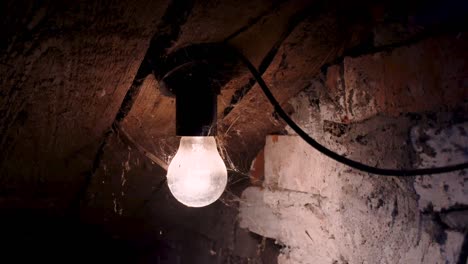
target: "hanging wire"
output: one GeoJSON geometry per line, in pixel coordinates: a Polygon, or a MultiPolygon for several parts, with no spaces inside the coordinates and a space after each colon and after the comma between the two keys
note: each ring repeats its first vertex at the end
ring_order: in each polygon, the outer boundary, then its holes
{"type": "Polygon", "coordinates": [[[329,149],[321,144],[311,137],[296,124],[283,109],[272,93],[256,68],[242,53],[234,49],[234,51],[242,62],[244,63],[258,83],[267,98],[274,108],[275,112],[305,141],[311,146],[321,153],[338,162],[346,165],[352,168],[369,173],[384,176],[395,176],[404,177],[422,175],[440,174],[459,170],[468,169],[468,163],[463,163],[441,167],[414,169],[387,169],[370,166],[354,160],[349,159],[329,149]]]}

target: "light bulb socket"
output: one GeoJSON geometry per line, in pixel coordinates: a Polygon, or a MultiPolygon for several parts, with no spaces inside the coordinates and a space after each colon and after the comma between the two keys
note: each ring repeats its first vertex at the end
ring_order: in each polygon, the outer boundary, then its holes
{"type": "Polygon", "coordinates": [[[165,59],[165,63],[159,65],[159,69],[153,68],[154,73],[159,82],[160,90],[162,94],[176,98],[176,134],[179,136],[216,136],[217,112],[217,96],[220,92],[221,88],[241,70],[240,63],[238,59],[229,47],[223,44],[212,44],[199,44],[186,47],[178,50],[168,55],[165,59]]]}
{"type": "Polygon", "coordinates": [[[176,103],[176,134],[179,136],[215,136],[217,131],[217,91],[212,89],[209,83],[205,82],[209,79],[200,74],[186,74],[178,80],[179,85],[183,83],[185,84],[175,91],[176,103]]]}

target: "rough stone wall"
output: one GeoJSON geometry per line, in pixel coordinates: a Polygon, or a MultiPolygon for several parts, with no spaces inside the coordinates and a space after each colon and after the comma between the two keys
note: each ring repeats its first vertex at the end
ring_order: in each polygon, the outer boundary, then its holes
{"type": "MultiPolygon", "coordinates": [[[[278,263],[457,263],[464,237],[461,230],[450,228],[445,229],[440,223],[433,221],[431,214],[427,214],[418,207],[418,194],[412,187],[412,181],[404,179],[390,178],[381,179],[350,170],[344,166],[337,164],[313,150],[299,138],[295,136],[273,136],[268,138],[265,150],[265,182],[263,188],[250,187],[243,193],[241,205],[240,225],[256,233],[275,239],[284,246],[278,263]]],[[[437,201],[437,197],[426,195],[425,199],[437,201]]],[[[466,202],[466,192],[463,200],[458,202],[466,202]]]]}
{"type": "Polygon", "coordinates": [[[252,234],[247,230],[238,228],[236,215],[238,211],[234,203],[224,199],[206,207],[200,208],[189,208],[175,200],[168,188],[165,176],[165,171],[143,154],[125,134],[119,132],[110,137],[102,158],[101,165],[96,172],[87,194],[86,207],[83,207],[80,213],[82,221],[100,227],[106,232],[114,235],[116,241],[125,241],[131,245],[132,250],[127,263],[158,263],[163,264],[186,263],[272,263],[276,261],[277,251],[272,240],[252,234]]]}
{"type": "MultiPolygon", "coordinates": [[[[357,171],[335,162],[317,152],[296,136],[269,136],[264,150],[265,160],[263,187],[248,187],[243,193],[240,205],[240,226],[258,234],[275,239],[284,246],[278,263],[457,263],[465,254],[462,249],[467,228],[468,194],[466,170],[440,175],[405,178],[391,177],[378,177],[357,171]]],[[[318,141],[342,154],[370,165],[386,168],[399,168],[440,166],[467,161],[468,144],[466,116],[466,96],[468,89],[466,85],[466,54],[461,57],[467,38],[452,35],[418,42],[412,45],[356,57],[345,57],[342,63],[328,67],[324,76],[310,80],[310,86],[289,102],[294,110],[293,119],[318,141]]]]}
{"type": "Polygon", "coordinates": [[[0,75],[0,144],[1,206],[12,207],[67,207],[82,185],[91,167],[102,137],[111,125],[126,93],[131,84],[148,47],[150,39],[167,6],[169,1],[111,1],[107,3],[96,1],[2,1],[2,36],[0,75]]]}
{"type": "MultiPolygon", "coordinates": [[[[204,41],[215,41],[217,34],[225,37],[246,23],[266,6],[261,4],[256,10],[243,7],[248,1],[231,1],[224,5],[215,1],[197,1],[195,10],[189,10],[195,1],[53,1],[1,1],[0,6],[2,39],[0,43],[0,200],[1,245],[9,244],[2,249],[2,262],[32,261],[55,260],[59,262],[76,261],[75,255],[80,255],[79,261],[133,263],[245,263],[249,260],[268,263],[272,262],[264,252],[268,241],[236,227],[236,207],[219,203],[204,210],[191,210],[180,205],[170,194],[164,180],[165,173],[158,164],[153,163],[118,130],[118,122],[131,110],[121,106],[139,94],[133,83],[142,81],[145,88],[136,102],[132,114],[125,122],[130,132],[141,131],[142,123],[155,119],[154,113],[164,118],[149,132],[151,143],[161,135],[174,137],[174,116],[170,109],[173,99],[163,100],[159,94],[157,82],[153,76],[140,80],[138,73],[152,39],[162,38],[161,55],[178,40],[180,23],[187,22],[183,19],[190,11],[192,21],[184,27],[180,42],[192,43],[197,41],[198,34],[192,27],[201,26],[192,20],[202,19],[204,24],[200,30],[207,32],[211,39],[200,38],[204,41]],[[227,29],[220,25],[207,29],[225,16],[218,10],[237,10],[225,23],[232,27],[227,29]],[[144,115],[139,109],[149,109],[154,112],[144,115]],[[65,258],[50,248],[64,252],[65,258]],[[103,236],[91,242],[98,233],[103,236]]],[[[141,145],[149,146],[135,133],[141,145]]]]}
{"type": "MultiPolygon", "coordinates": [[[[440,35],[437,28],[448,21],[451,27],[442,27],[441,33],[459,30],[456,22],[464,15],[462,8],[450,7],[458,12],[449,17],[432,16],[435,9],[448,1],[431,1],[429,10],[424,4],[369,3],[365,1],[258,1],[242,0],[156,1],[122,0],[100,1],[9,1],[0,2],[1,39],[0,46],[0,209],[12,219],[1,224],[8,230],[5,242],[14,237],[20,246],[31,234],[18,233],[28,222],[15,222],[16,218],[36,221],[36,241],[27,245],[32,248],[41,243],[45,253],[50,249],[43,239],[72,240],[77,236],[66,236],[51,223],[44,229],[42,223],[62,214],[76,218],[76,212],[100,228],[109,230],[108,239],[126,244],[131,239],[136,252],[129,262],[136,257],[144,261],[157,261],[166,254],[166,262],[173,263],[181,260],[202,263],[273,263],[274,247],[269,240],[238,228],[235,218],[237,198],[232,193],[244,188],[248,175],[244,174],[257,150],[263,146],[265,134],[283,130],[284,126],[275,116],[271,107],[247,72],[228,83],[219,98],[220,135],[233,160],[229,188],[221,201],[209,208],[196,212],[181,207],[171,197],[162,181],[165,172],[159,166],[164,167],[178,143],[174,135],[174,100],[159,94],[157,80],[151,75],[143,77],[139,74],[149,48],[162,60],[168,53],[186,45],[225,40],[241,50],[258,66],[282,103],[306,87],[310,88],[300,95],[310,99],[292,102],[298,119],[320,121],[318,126],[308,121],[304,125],[343,153],[347,151],[358,158],[371,155],[371,163],[392,166],[412,164],[413,158],[394,159],[408,152],[400,148],[407,124],[420,124],[416,115],[405,121],[392,119],[399,114],[389,108],[390,117],[357,126],[356,131],[370,131],[365,134],[352,134],[350,122],[363,121],[377,113],[386,113],[387,105],[396,104],[394,109],[411,106],[412,102],[382,93],[381,84],[370,79],[366,89],[359,90],[364,81],[356,78],[367,76],[392,81],[393,76],[380,71],[391,61],[394,68],[402,67],[417,76],[420,69],[425,74],[417,78],[425,87],[411,85],[395,91],[417,96],[421,89],[434,92],[434,102],[427,100],[422,110],[431,110],[433,106],[455,102],[466,97],[466,90],[439,93],[438,87],[465,87],[465,35],[455,33],[457,41],[434,41],[427,38],[428,34],[440,35]],[[326,72],[326,83],[332,98],[320,98],[320,109],[314,109],[318,101],[309,83],[321,70],[326,72]],[[442,67],[446,53],[459,56],[459,61],[450,68],[442,67]],[[341,58],[345,54],[359,54],[370,48],[385,52],[372,55],[341,58]],[[389,137],[398,134],[393,145],[377,144],[379,136],[389,137]],[[32,213],[15,215],[4,208],[15,210],[32,209],[32,213]],[[426,38],[424,49],[409,45],[426,38]],[[423,63],[414,65],[406,64],[408,56],[423,63]],[[383,123],[387,129],[384,134],[377,133],[383,123]],[[349,65],[367,65],[363,70],[349,65]],[[46,214],[43,220],[37,221],[39,214],[46,214]],[[395,46],[408,46],[396,52],[395,46]],[[439,77],[439,70],[449,69],[439,77]],[[375,97],[368,105],[368,97],[375,97]],[[361,148],[368,143],[369,149],[361,148]]],[[[447,190],[463,195],[458,182],[428,182],[422,178],[419,193],[439,191],[443,201],[430,206],[426,199],[419,200],[419,207],[429,217],[444,218],[450,228],[461,230],[459,216],[463,211],[458,202],[447,195],[447,190]]],[[[428,126],[413,133],[437,133],[428,126]]],[[[90,239],[84,234],[74,248],[81,249],[80,242],[90,239]]],[[[431,153],[425,162],[433,163],[431,153]]],[[[110,247],[103,255],[116,250],[110,247]]],[[[399,78],[416,78],[402,74],[399,78]]],[[[128,245],[120,251],[127,253],[128,245]]],[[[76,227],[69,224],[64,230],[76,227]]],[[[426,154],[427,146],[420,149],[426,154]]]]}

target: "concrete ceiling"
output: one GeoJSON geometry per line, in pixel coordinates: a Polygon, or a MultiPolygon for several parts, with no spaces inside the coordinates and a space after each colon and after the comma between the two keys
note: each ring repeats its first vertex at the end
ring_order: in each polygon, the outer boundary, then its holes
{"type": "MultiPolygon", "coordinates": [[[[0,206],[31,206],[46,207],[50,204],[67,207],[70,202],[82,199],[95,173],[102,168],[101,160],[111,138],[117,134],[126,138],[129,144],[163,167],[176,150],[174,99],[161,95],[157,78],[145,66],[148,60],[162,60],[180,48],[195,44],[225,41],[242,52],[258,67],[277,98],[287,108],[287,100],[310,85],[310,80],[329,64],[340,63],[346,54],[356,54],[361,50],[372,46],[376,26],[386,19],[385,15],[393,10],[400,12],[411,12],[417,4],[400,5],[386,1],[379,3],[311,0],[265,1],[232,0],[226,1],[59,1],[50,0],[41,2],[27,1],[2,1],[2,36],[0,62],[1,83],[0,98],[0,159],[1,191],[0,206]]],[[[264,144],[265,136],[272,133],[283,133],[284,124],[275,116],[273,110],[248,72],[244,70],[224,86],[218,99],[218,140],[230,161],[229,167],[241,177],[247,172],[252,161],[264,144]]]]}
{"type": "MultiPolygon", "coordinates": [[[[0,221],[17,209],[40,209],[10,217],[0,225],[0,234],[8,229],[6,241],[14,237],[21,246],[28,235],[17,235],[27,224],[30,230],[39,230],[37,242],[31,248],[47,253],[64,239],[74,240],[79,234],[68,237],[69,224],[55,230],[55,221],[36,221],[36,211],[54,215],[62,214],[101,225],[124,237],[131,233],[137,237],[136,249],[152,254],[149,244],[176,240],[187,249],[184,254],[189,257],[201,257],[195,263],[208,263],[206,259],[217,258],[221,264],[233,256],[242,256],[244,263],[265,258],[265,248],[278,252],[277,246],[238,227],[237,223],[239,194],[249,183],[251,163],[264,146],[267,134],[286,134],[285,127],[247,70],[242,67],[222,88],[218,101],[218,142],[230,173],[228,188],[221,200],[208,207],[195,210],[182,206],[170,194],[165,181],[165,167],[177,148],[179,139],[175,135],[175,101],[160,92],[160,81],[167,58],[184,47],[205,43],[224,42],[237,49],[252,61],[286,110],[302,115],[290,100],[302,91],[309,95],[302,110],[314,109],[316,115],[327,113],[328,130],[355,124],[381,113],[396,117],[404,112],[435,111],[437,105],[449,108],[466,101],[466,91],[456,87],[466,87],[466,33],[466,7],[460,9],[461,1],[411,1],[399,4],[394,1],[250,0],[161,0],[157,1],[127,0],[34,1],[26,0],[7,0],[0,3],[0,194],[0,221]],[[413,103],[420,93],[420,83],[434,99],[413,103]],[[330,107],[320,113],[318,99],[330,107]],[[369,105],[367,95],[377,99],[375,104],[369,105]],[[42,242],[49,236],[53,246],[42,242]],[[416,80],[410,88],[404,83],[416,80]]],[[[109,246],[109,251],[119,260],[115,247],[109,246]]],[[[82,241],[72,241],[78,250],[82,249],[82,241]]],[[[89,242],[87,234],[81,234],[83,241],[89,242]]],[[[103,244],[94,241],[99,252],[103,244]]],[[[176,246],[172,257],[180,253],[176,246]]]]}

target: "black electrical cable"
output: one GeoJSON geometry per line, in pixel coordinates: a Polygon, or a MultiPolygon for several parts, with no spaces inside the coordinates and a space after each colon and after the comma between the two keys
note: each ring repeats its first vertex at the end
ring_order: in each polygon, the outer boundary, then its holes
{"type": "Polygon", "coordinates": [[[468,163],[464,163],[441,167],[414,169],[406,170],[408,169],[386,169],[374,167],[349,159],[327,148],[319,143],[300,128],[289,116],[283,109],[278,102],[257,70],[252,64],[244,55],[237,51],[235,51],[241,60],[247,67],[272,105],[273,105],[276,112],[299,136],[311,146],[323,154],[336,161],[358,170],[374,174],[386,176],[412,176],[432,174],[438,174],[461,170],[468,168],[468,163]]]}

